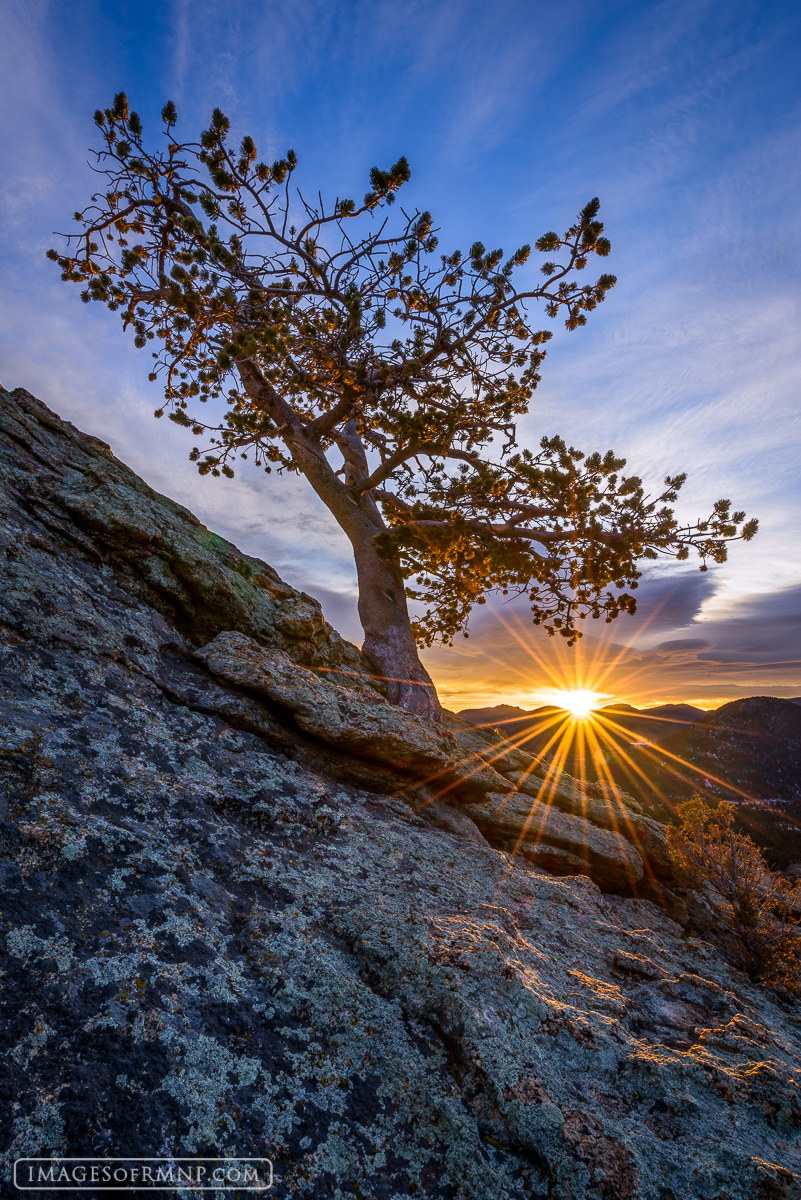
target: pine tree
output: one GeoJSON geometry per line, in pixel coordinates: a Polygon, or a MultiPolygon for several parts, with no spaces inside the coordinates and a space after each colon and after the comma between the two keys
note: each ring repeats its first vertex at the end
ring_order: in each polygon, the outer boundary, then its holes
{"type": "Polygon", "coordinates": [[[439,702],[416,649],[465,633],[470,610],[493,590],[528,594],[535,622],[573,642],[580,636],[579,619],[634,613],[639,560],[665,554],[684,559],[694,547],[705,561],[724,561],[727,541],[752,538],[757,524],[719,500],[706,521],[680,527],[669,507],[685,476],[667,477],[660,495],[647,497],[639,477],[622,475],[626,460],[609,453],[584,455],[557,437],[543,438],[537,451],[517,447],[515,419],[526,414],[552,332],[533,328],[529,309],[541,301],[549,318],[563,317],[568,330],[582,326],[616,281],[609,273],[583,285],[576,280],[592,258],[610,253],[594,198],[561,237],[549,231],[534,246],[546,258],[532,279],[528,244],[507,257],[476,240],[468,252],[441,253],[430,212],[389,212],[411,170],[403,157],[388,170],[373,169],[364,199],[309,203],[289,189],[298,165],[294,151],[268,166],[249,135],[233,148],[228,118],[217,108],[198,143],[177,141],[175,105],[163,107],[165,149],[146,150],[141,121],[120,92],[112,107],[94,114],[105,145],[96,153],[105,188],[76,219],[81,226],[62,253],[49,251],[67,281],[83,284],[82,297],[119,311],[138,348],[154,342],[152,380],[163,379],[164,401],[157,410],[207,442],[190,453],[202,474],[232,476],[234,459],[251,455],[263,469],[302,473],[353,544],[365,653],[389,682],[391,702],[438,719],[439,702]],[[217,420],[204,418],[201,406],[219,399],[226,407],[217,420]],[[422,602],[422,616],[410,620],[408,598],[422,602]]]}
{"type": "Polygon", "coordinates": [[[801,885],[791,886],[782,875],[769,869],[761,851],[751,838],[735,829],[736,809],[731,803],[721,802],[712,810],[697,794],[676,809],[680,825],[667,828],[667,842],[678,874],[687,887],[704,889],[713,906],[716,920],[712,934],[723,946],[732,960],[759,980],[798,994],[801,989],[801,938],[799,934],[799,909],[801,905],[801,885]]]}

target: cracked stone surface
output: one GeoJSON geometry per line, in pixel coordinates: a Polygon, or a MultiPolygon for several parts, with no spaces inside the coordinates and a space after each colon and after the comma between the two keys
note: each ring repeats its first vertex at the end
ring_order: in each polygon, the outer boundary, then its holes
{"type": "MultiPolygon", "coordinates": [[[[454,775],[440,796],[426,782],[300,727],[289,692],[282,701],[210,671],[197,654],[223,633],[236,633],[297,669],[382,705],[367,663],[330,628],[317,605],[138,480],[99,442],[77,432],[24,392],[0,393],[0,930],[3,1039],[0,1125],[6,1190],[14,1157],[41,1155],[231,1154],[274,1158],[277,1196],[501,1200],[744,1200],[801,1196],[801,1009],[759,989],[649,900],[604,892],[585,873],[556,877],[488,843],[480,830],[497,807],[522,804],[523,788],[499,795],[493,775],[536,777],[536,763],[481,731],[466,734],[448,717],[442,745],[491,768],[476,798],[454,775]]],[[[590,839],[621,836],[587,811],[590,839]]]]}

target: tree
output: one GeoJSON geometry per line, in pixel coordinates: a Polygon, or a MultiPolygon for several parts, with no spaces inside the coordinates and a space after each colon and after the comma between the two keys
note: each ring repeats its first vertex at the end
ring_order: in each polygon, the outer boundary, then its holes
{"type": "Polygon", "coordinates": [[[163,376],[165,401],[157,412],[211,441],[190,454],[202,474],[233,476],[232,460],[252,454],[259,466],[302,473],[351,541],[357,569],[364,652],[389,684],[390,701],[438,720],[439,702],[416,649],[465,631],[469,613],[491,590],[528,592],[536,623],[573,641],[581,635],[576,619],[634,612],[639,559],[699,551],[703,560],[724,561],[727,541],[752,538],[757,526],[720,500],[706,521],[680,527],[670,509],[685,476],[668,477],[661,495],[646,497],[640,478],[621,474],[626,461],[610,453],[584,455],[557,437],[543,439],[537,452],[517,448],[515,418],[527,412],[551,332],[533,328],[528,308],[541,300],[549,318],[562,314],[568,329],[580,327],[616,281],[609,273],[583,285],[575,279],[593,257],[610,253],[595,199],[586,205],[563,236],[547,232],[535,245],[547,257],[538,279],[525,269],[531,249],[527,244],[508,257],[475,241],[468,253],[440,254],[430,213],[402,211],[392,226],[389,209],[411,171],[404,157],[386,172],[374,167],[364,201],[309,202],[289,191],[298,160],[292,151],[271,166],[260,161],[251,136],[232,147],[227,116],[216,109],[198,144],[177,141],[175,106],[163,107],[164,148],[146,150],[140,121],[121,92],[111,107],[94,115],[104,140],[96,166],[106,186],[76,218],[82,231],[68,236],[65,252],[49,251],[67,281],[83,284],[82,298],[119,309],[139,348],[158,338],[151,380],[163,376]],[[225,400],[217,420],[200,417],[198,404],[225,400]],[[424,615],[410,621],[407,597],[423,602],[424,615]]]}
{"type": "Polygon", "coordinates": [[[715,810],[707,806],[698,794],[677,808],[679,825],[667,829],[668,846],[680,876],[689,887],[710,889],[716,917],[714,933],[734,962],[765,983],[779,986],[796,993],[801,989],[801,939],[798,932],[801,885],[790,886],[784,877],[769,869],[759,848],[747,835],[735,831],[735,805],[721,801],[715,810]]]}

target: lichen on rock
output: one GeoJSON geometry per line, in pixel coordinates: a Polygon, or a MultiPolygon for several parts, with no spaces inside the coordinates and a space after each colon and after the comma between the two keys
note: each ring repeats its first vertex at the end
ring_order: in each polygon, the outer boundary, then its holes
{"type": "Polygon", "coordinates": [[[102,446],[20,391],[0,394],[0,754],[2,923],[4,1180],[20,1155],[267,1155],[275,1161],[277,1196],[389,1199],[417,1194],[451,1200],[670,1200],[800,1196],[799,1009],[757,988],[634,887],[626,869],[656,878],[632,808],[621,799],[619,828],[585,800],[605,800],[566,782],[562,803],[547,804],[547,771],[503,739],[447,716],[444,731],[418,730],[386,705],[358,651],[334,634],[317,605],[142,483],[102,446]],[[517,843],[547,848],[556,876],[511,851],[517,843]]]}

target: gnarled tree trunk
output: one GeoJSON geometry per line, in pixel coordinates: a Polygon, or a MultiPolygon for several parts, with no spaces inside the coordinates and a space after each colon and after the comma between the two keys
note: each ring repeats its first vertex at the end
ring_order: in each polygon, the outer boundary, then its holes
{"type": "Polygon", "coordinates": [[[343,525],[353,545],[359,588],[358,612],[365,635],[362,651],[376,666],[378,675],[388,683],[387,699],[412,713],[440,721],[441,710],[434,686],[419,657],[410,623],[403,578],[397,564],[378,555],[373,540],[379,529],[373,529],[370,539],[364,539],[360,529],[356,537],[343,525]]]}
{"type": "Polygon", "coordinates": [[[345,484],[352,504],[346,507],[340,524],[353,546],[359,589],[358,612],[365,635],[362,651],[375,665],[378,673],[388,686],[387,700],[414,714],[441,721],[441,708],[432,681],[420,660],[411,627],[403,577],[397,563],[378,554],[374,538],[387,528],[374,498],[368,493],[362,493],[356,503],[352,491],[369,477],[369,468],[363,445],[354,421],[349,421],[337,437],[337,443],[345,459],[345,484]]]}
{"type": "Polygon", "coordinates": [[[374,539],[387,528],[374,498],[368,493],[359,494],[358,485],[369,478],[369,467],[362,442],[353,420],[336,432],[329,429],[345,459],[344,484],[327,460],[318,436],[265,380],[250,360],[239,365],[241,378],[251,399],[281,427],[281,435],[298,467],[344,531],[353,547],[359,590],[358,612],[365,636],[362,651],[376,669],[376,674],[388,684],[387,699],[410,713],[440,722],[441,706],[429,674],[421,663],[411,627],[403,578],[397,563],[378,554],[374,539]]]}

